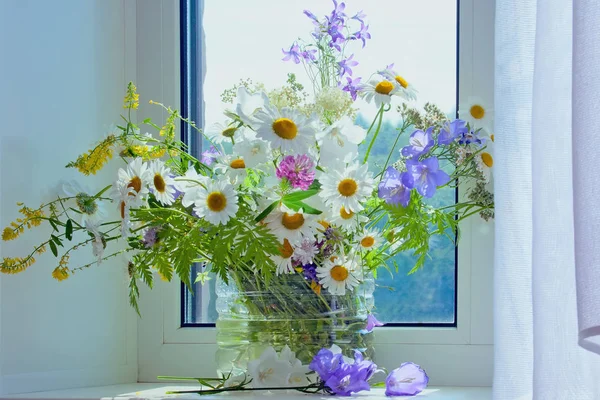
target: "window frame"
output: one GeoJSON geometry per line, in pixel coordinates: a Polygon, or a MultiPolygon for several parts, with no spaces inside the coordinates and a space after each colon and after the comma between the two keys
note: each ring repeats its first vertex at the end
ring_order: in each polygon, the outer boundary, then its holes
{"type": "MultiPolygon", "coordinates": [[[[400,361],[415,361],[427,369],[434,385],[490,386],[492,382],[493,329],[492,325],[493,223],[485,223],[475,216],[461,224],[461,240],[458,247],[456,327],[388,327],[376,330],[374,340],[379,365],[391,368],[400,361]]],[[[138,321],[138,374],[140,382],[153,382],[160,375],[213,375],[215,369],[216,331],[214,327],[181,327],[181,285],[179,281],[167,282],[157,281],[153,290],[141,290],[140,306],[143,318],[138,321]]],[[[180,81],[180,35],[179,6],[187,1],[157,0],[137,0],[137,84],[142,95],[179,108],[181,104],[180,81]]],[[[459,0],[459,102],[473,95],[486,99],[491,105],[493,98],[494,0],[459,0]]],[[[141,114],[160,120],[162,113],[141,104],[141,114]]],[[[459,196],[465,191],[459,189],[459,196]]]]}

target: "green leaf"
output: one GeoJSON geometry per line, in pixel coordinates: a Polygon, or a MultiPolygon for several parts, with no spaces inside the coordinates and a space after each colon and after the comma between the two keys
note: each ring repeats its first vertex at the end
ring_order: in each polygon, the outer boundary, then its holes
{"type": "Polygon", "coordinates": [[[53,231],[58,232],[59,230],[57,226],[55,221],[52,219],[50,219],[48,220],[51,225],[53,229],[53,231]]]}
{"type": "Polygon", "coordinates": [[[309,189],[309,190],[293,192],[293,193],[286,194],[283,198],[284,201],[288,201],[295,202],[303,200],[313,196],[318,193],[318,189],[309,189]]]}
{"type": "Polygon", "coordinates": [[[70,219],[68,219],[66,223],[65,233],[65,237],[70,241],[72,240],[73,227],[72,220],[70,219]]]}
{"type": "Polygon", "coordinates": [[[285,205],[289,208],[295,211],[297,211],[301,208],[302,208],[303,212],[308,214],[319,215],[323,212],[321,211],[316,209],[301,201],[293,201],[283,200],[284,205],[285,205]]]}
{"type": "Polygon", "coordinates": [[[255,222],[259,222],[261,221],[269,214],[273,211],[279,202],[280,201],[275,201],[271,204],[262,212],[256,217],[255,222]]]}
{"type": "Polygon", "coordinates": [[[52,240],[48,242],[48,243],[54,256],[56,257],[58,256],[58,252],[56,244],[55,244],[52,240]]]}
{"type": "Polygon", "coordinates": [[[55,245],[62,246],[62,241],[56,236],[52,234],[51,235],[51,239],[57,244],[55,245]]]}

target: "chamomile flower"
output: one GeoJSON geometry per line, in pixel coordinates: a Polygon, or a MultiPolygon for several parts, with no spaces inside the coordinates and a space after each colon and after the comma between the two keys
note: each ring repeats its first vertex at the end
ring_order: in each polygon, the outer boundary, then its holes
{"type": "Polygon", "coordinates": [[[209,183],[206,187],[198,191],[198,198],[195,203],[194,211],[200,218],[204,218],[210,223],[214,225],[227,224],[230,218],[234,217],[238,211],[237,194],[232,185],[222,180],[209,183]]]}
{"type": "Polygon", "coordinates": [[[398,91],[395,93],[406,100],[411,101],[417,99],[417,92],[413,86],[402,76],[398,74],[398,73],[391,69],[386,69],[379,72],[379,74],[398,86],[398,91]]]}
{"type": "Polygon", "coordinates": [[[92,194],[93,192],[85,186],[81,185],[76,181],[71,181],[62,183],[62,190],[66,196],[75,198],[75,204],[80,214],[81,225],[85,225],[87,221],[92,223],[99,222],[104,222],[107,216],[104,201],[96,199],[92,194]]]}
{"type": "Polygon", "coordinates": [[[155,197],[162,205],[171,205],[175,200],[175,196],[176,191],[175,186],[175,182],[170,175],[170,170],[161,160],[155,160],[150,165],[149,171],[150,169],[151,182],[150,186],[155,197]]]}
{"type": "Polygon", "coordinates": [[[493,127],[493,110],[483,101],[478,97],[468,97],[467,101],[460,105],[458,110],[460,118],[468,122],[471,128],[474,129],[483,128],[487,132],[491,132],[493,127]]]}
{"type": "Polygon", "coordinates": [[[353,257],[348,259],[346,256],[341,255],[339,256],[334,256],[326,260],[323,265],[317,268],[317,276],[322,287],[328,290],[332,295],[343,295],[346,293],[346,289],[351,290],[360,283],[357,276],[358,272],[358,267],[353,257]]]}
{"type": "Polygon", "coordinates": [[[254,168],[259,165],[272,161],[273,157],[269,142],[261,139],[257,139],[253,140],[245,140],[241,142],[237,142],[233,147],[233,152],[240,155],[248,168],[254,168]]]}
{"type": "Polygon", "coordinates": [[[332,169],[326,173],[321,175],[320,181],[322,186],[321,192],[319,194],[329,206],[339,210],[343,206],[347,211],[356,212],[360,211],[364,208],[361,203],[373,192],[374,181],[368,170],[368,164],[360,165],[356,163],[342,169],[332,169]]]}
{"type": "Polygon", "coordinates": [[[210,126],[205,132],[206,136],[215,144],[227,143],[231,143],[233,139],[233,141],[237,142],[243,140],[245,136],[245,128],[236,126],[238,125],[234,122],[231,121],[224,124],[219,123],[215,123],[210,126]]]}
{"type": "Polygon", "coordinates": [[[118,180],[124,185],[132,189],[135,193],[136,200],[141,200],[145,199],[149,192],[148,186],[151,179],[151,173],[148,167],[147,163],[143,162],[142,158],[137,157],[130,162],[125,169],[121,168],[118,171],[118,180]]]}
{"type": "Polygon", "coordinates": [[[286,239],[291,243],[295,244],[301,241],[305,237],[311,238],[315,236],[320,225],[318,223],[315,216],[310,214],[305,214],[302,209],[294,211],[283,205],[282,205],[268,215],[265,222],[273,234],[281,240],[286,239]]]}
{"type": "Polygon", "coordinates": [[[375,249],[382,243],[382,239],[380,234],[377,230],[373,229],[365,229],[361,234],[356,237],[357,243],[357,247],[362,250],[369,251],[375,249]]]}
{"type": "Polygon", "coordinates": [[[118,180],[113,185],[112,194],[113,199],[117,204],[121,219],[121,236],[125,238],[129,237],[132,224],[130,220],[130,209],[133,208],[138,207],[142,202],[135,191],[126,181],[118,180]]]}
{"type": "Polygon", "coordinates": [[[367,83],[361,85],[359,91],[361,95],[366,101],[370,103],[373,101],[378,108],[385,104],[390,104],[393,95],[396,95],[399,90],[399,85],[396,84],[386,79],[372,79],[367,83]]]}
{"type": "Polygon", "coordinates": [[[329,210],[329,221],[334,225],[342,228],[348,232],[353,232],[357,230],[364,223],[368,221],[367,217],[353,212],[348,210],[343,206],[337,208],[333,208],[329,210]]]}
{"type": "Polygon", "coordinates": [[[263,139],[270,142],[272,149],[278,149],[283,153],[306,154],[309,148],[314,144],[315,134],[313,123],[300,113],[290,108],[284,108],[280,110],[267,105],[264,109],[258,111],[255,115],[257,123],[253,125],[259,138],[263,139]]]}
{"type": "Polygon", "coordinates": [[[489,183],[492,175],[492,169],[494,162],[492,149],[489,143],[484,150],[480,152],[475,155],[474,159],[477,169],[481,174],[483,178],[484,182],[489,183]]]}
{"type": "Polygon", "coordinates": [[[285,238],[279,248],[279,255],[275,255],[271,256],[271,260],[275,263],[276,267],[276,273],[277,275],[293,273],[294,271],[292,261],[292,257],[294,253],[294,249],[288,240],[285,238]]]}
{"type": "Polygon", "coordinates": [[[231,155],[225,155],[218,160],[214,168],[214,172],[227,176],[231,184],[234,185],[243,183],[243,182],[247,175],[246,163],[244,158],[231,155]]]}
{"type": "Polygon", "coordinates": [[[209,183],[209,178],[206,176],[198,174],[194,168],[191,165],[183,176],[175,178],[175,183],[176,189],[183,193],[182,204],[185,208],[191,206],[198,199],[199,191],[209,183]]]}
{"type": "Polygon", "coordinates": [[[106,242],[99,228],[100,224],[99,222],[92,222],[86,219],[85,226],[86,230],[93,236],[92,245],[93,254],[97,259],[97,263],[99,266],[102,261],[105,247],[106,247],[106,242]]]}

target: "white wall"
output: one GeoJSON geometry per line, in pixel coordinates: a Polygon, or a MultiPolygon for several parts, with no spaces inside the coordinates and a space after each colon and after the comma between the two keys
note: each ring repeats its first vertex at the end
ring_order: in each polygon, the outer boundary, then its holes
{"type": "MultiPolygon", "coordinates": [[[[111,181],[111,174],[89,179],[73,170],[65,170],[64,165],[105,135],[110,124],[118,121],[126,82],[134,79],[135,67],[135,2],[123,0],[0,0],[0,223],[2,228],[18,216],[15,203],[21,200],[34,207],[51,198],[60,179],[77,179],[96,189],[111,181]]],[[[26,271],[18,275],[0,277],[0,394],[137,381],[136,319],[128,305],[125,271],[121,260],[112,261],[78,274],[59,284],[50,277],[57,260],[48,252],[26,271]]],[[[1,243],[1,257],[23,255],[47,230],[23,236],[18,242],[1,243]]],[[[91,254],[72,259],[74,263],[90,260],[91,254]]]]}

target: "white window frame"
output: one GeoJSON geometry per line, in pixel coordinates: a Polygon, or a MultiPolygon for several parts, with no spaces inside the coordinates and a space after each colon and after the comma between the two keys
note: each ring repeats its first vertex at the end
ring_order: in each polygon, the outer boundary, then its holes
{"type": "MultiPolygon", "coordinates": [[[[492,386],[493,329],[492,301],[493,251],[493,223],[485,223],[476,216],[461,224],[461,240],[459,244],[457,328],[408,328],[400,327],[380,328],[375,331],[375,349],[378,364],[388,368],[396,366],[402,361],[413,361],[424,366],[431,378],[431,384],[441,386],[492,386]]],[[[140,382],[155,382],[158,375],[213,376],[215,370],[216,328],[181,327],[181,305],[180,282],[175,280],[169,283],[158,281],[154,289],[141,291],[141,318],[138,323],[138,377],[140,382]]],[[[179,69],[179,2],[171,0],[137,0],[137,85],[142,97],[178,107],[180,102],[179,69]]],[[[474,94],[491,104],[493,99],[494,0],[460,0],[459,102],[474,94]]],[[[139,115],[161,118],[163,114],[143,103],[139,115]]]]}

